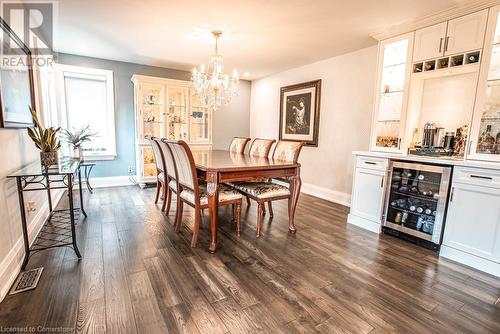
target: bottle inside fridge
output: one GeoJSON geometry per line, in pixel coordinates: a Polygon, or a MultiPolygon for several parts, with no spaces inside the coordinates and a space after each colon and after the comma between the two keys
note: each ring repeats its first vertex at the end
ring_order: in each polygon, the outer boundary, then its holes
{"type": "Polygon", "coordinates": [[[402,162],[393,162],[390,175],[390,184],[387,195],[385,217],[383,225],[384,232],[403,236],[411,240],[427,242],[429,247],[437,250],[441,242],[442,227],[445,216],[451,171],[451,167],[446,167],[431,165],[402,162]]]}

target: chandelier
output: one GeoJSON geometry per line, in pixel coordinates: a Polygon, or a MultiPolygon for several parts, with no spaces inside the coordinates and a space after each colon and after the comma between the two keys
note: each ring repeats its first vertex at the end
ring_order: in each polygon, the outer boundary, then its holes
{"type": "Polygon", "coordinates": [[[222,34],[223,31],[215,30],[211,32],[215,39],[215,51],[211,58],[207,68],[203,65],[201,65],[200,69],[194,68],[192,72],[191,80],[191,84],[194,90],[195,95],[198,100],[198,103],[213,110],[217,110],[221,106],[229,103],[233,95],[237,95],[239,87],[239,78],[236,70],[234,70],[232,76],[230,77],[223,72],[223,60],[222,56],[218,54],[218,40],[222,34]]]}

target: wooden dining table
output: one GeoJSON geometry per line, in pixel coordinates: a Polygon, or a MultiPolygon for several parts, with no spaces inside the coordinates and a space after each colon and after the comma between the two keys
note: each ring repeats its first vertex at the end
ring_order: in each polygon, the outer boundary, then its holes
{"type": "Polygon", "coordinates": [[[269,158],[259,157],[246,154],[236,153],[223,150],[194,150],[192,151],[199,179],[206,180],[207,186],[209,211],[211,235],[211,240],[209,248],[209,252],[214,253],[217,248],[218,212],[218,193],[219,185],[224,182],[231,182],[278,178],[289,178],[291,196],[288,207],[289,221],[289,230],[292,234],[296,233],[297,229],[294,221],[295,211],[301,188],[300,167],[299,163],[269,158]]]}

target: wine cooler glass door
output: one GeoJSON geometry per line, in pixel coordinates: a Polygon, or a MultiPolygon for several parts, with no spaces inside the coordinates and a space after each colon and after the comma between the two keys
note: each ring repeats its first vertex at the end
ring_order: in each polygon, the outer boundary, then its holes
{"type": "Polygon", "coordinates": [[[390,228],[436,243],[440,243],[443,217],[447,194],[450,172],[450,167],[441,167],[418,164],[399,163],[395,162],[392,169],[390,181],[390,187],[387,202],[386,219],[384,225],[390,228]]]}

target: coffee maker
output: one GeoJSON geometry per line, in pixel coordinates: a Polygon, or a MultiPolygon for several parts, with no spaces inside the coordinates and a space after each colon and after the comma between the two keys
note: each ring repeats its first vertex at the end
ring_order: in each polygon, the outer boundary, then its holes
{"type": "Polygon", "coordinates": [[[421,145],[409,150],[409,154],[421,155],[438,156],[449,155],[450,151],[445,149],[443,146],[444,142],[444,128],[440,127],[437,127],[435,123],[428,121],[424,126],[423,132],[422,143],[421,145]]]}

